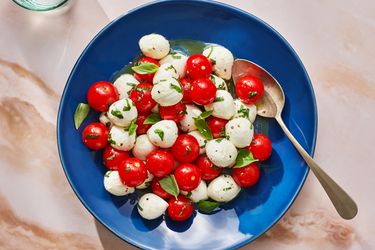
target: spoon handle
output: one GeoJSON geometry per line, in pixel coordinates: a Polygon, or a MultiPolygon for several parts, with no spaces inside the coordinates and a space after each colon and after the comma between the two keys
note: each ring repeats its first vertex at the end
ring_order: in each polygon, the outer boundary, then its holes
{"type": "Polygon", "coordinates": [[[308,153],[307,153],[290,132],[283,121],[280,115],[275,117],[282,129],[310,168],[321,184],[329,197],[335,208],[342,218],[349,220],[355,217],[358,211],[357,205],[349,195],[331,178],[325,173],[308,153]]]}

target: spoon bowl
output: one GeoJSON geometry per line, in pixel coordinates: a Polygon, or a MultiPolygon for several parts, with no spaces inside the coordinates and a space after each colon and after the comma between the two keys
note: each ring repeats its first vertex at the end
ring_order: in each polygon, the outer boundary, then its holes
{"type": "Polygon", "coordinates": [[[263,82],[265,90],[260,100],[256,103],[257,109],[257,114],[264,117],[275,118],[284,132],[290,140],[317,178],[325,190],[332,202],[335,208],[342,218],[347,219],[351,219],[355,217],[358,211],[358,207],[352,198],[318,165],[299,143],[291,133],[283,121],[281,115],[285,102],[285,95],[281,86],[272,75],[260,66],[250,61],[242,59],[236,59],[233,65],[232,72],[232,77],[234,84],[242,77],[249,75],[257,77],[263,82]]]}

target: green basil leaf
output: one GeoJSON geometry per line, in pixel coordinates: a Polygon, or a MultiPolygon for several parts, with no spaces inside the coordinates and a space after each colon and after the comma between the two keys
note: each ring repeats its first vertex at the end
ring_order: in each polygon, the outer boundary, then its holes
{"type": "Polygon", "coordinates": [[[239,151],[236,159],[236,165],[232,168],[241,168],[246,166],[254,162],[257,162],[258,160],[259,159],[255,159],[250,151],[246,149],[243,149],[239,151]]]}
{"type": "Polygon", "coordinates": [[[136,130],[138,127],[138,125],[133,122],[131,122],[128,133],[130,137],[132,135],[136,132],[136,130]]]}
{"type": "Polygon", "coordinates": [[[157,71],[159,68],[158,66],[152,63],[146,62],[141,62],[139,65],[135,66],[132,67],[132,70],[137,73],[142,74],[151,74],[157,72],[157,71]]]}
{"type": "Polygon", "coordinates": [[[237,112],[239,117],[240,117],[244,118],[249,119],[249,112],[250,110],[243,105],[241,105],[239,110],[237,112]]]}
{"type": "Polygon", "coordinates": [[[198,210],[204,213],[210,213],[212,212],[221,205],[221,203],[213,201],[204,200],[200,200],[198,204],[198,210]]]}
{"type": "Polygon", "coordinates": [[[199,117],[202,119],[205,119],[209,117],[213,112],[213,110],[209,111],[206,111],[201,113],[199,117]]]}
{"type": "Polygon", "coordinates": [[[74,117],[74,121],[75,127],[77,130],[81,125],[87,116],[90,110],[90,106],[88,104],[84,103],[79,103],[75,111],[74,117]]]}
{"type": "Polygon", "coordinates": [[[158,135],[163,142],[164,136],[164,131],[160,129],[155,129],[154,131],[157,135],[158,133],[158,135]]]}
{"type": "Polygon", "coordinates": [[[161,118],[159,113],[153,113],[155,114],[151,114],[144,120],[143,124],[147,125],[148,124],[154,124],[162,120],[161,119],[161,118]]]}
{"type": "Polygon", "coordinates": [[[248,96],[249,96],[250,99],[256,96],[258,93],[257,91],[252,91],[254,92],[249,92],[248,96]]]}
{"type": "Polygon", "coordinates": [[[194,123],[198,130],[204,138],[208,140],[212,140],[213,138],[212,132],[211,131],[206,121],[200,117],[196,118],[194,118],[194,123]]]}
{"type": "Polygon", "coordinates": [[[224,101],[224,97],[216,97],[214,101],[215,102],[220,102],[224,101]]]}
{"type": "Polygon", "coordinates": [[[120,119],[123,119],[124,118],[121,112],[122,111],[116,110],[112,110],[111,113],[112,115],[120,119]]]}
{"type": "Polygon", "coordinates": [[[160,180],[159,182],[162,188],[168,193],[172,195],[177,198],[178,194],[179,196],[180,191],[175,178],[173,174],[172,174],[160,180]]]}
{"type": "Polygon", "coordinates": [[[176,90],[178,93],[182,93],[182,88],[181,87],[174,84],[172,84],[171,83],[170,88],[176,90]]]}
{"type": "Polygon", "coordinates": [[[123,110],[124,111],[129,111],[131,108],[131,104],[130,104],[128,99],[125,99],[126,103],[126,105],[124,105],[123,110]]]}
{"type": "Polygon", "coordinates": [[[209,53],[208,53],[207,57],[208,59],[211,55],[213,51],[214,47],[215,46],[211,46],[210,49],[209,53]]]}

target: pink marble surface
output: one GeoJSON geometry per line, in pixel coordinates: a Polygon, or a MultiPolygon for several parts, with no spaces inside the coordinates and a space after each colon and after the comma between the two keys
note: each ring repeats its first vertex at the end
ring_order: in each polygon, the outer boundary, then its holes
{"type": "MultiPolygon", "coordinates": [[[[76,0],[67,8],[53,13],[36,13],[25,10],[8,1],[0,1],[0,249],[135,249],[113,235],[93,218],[78,201],[66,180],[59,162],[55,135],[56,115],[60,96],[69,73],[75,61],[85,46],[100,29],[111,20],[133,8],[149,1],[87,0],[76,0]]],[[[375,249],[375,213],[373,208],[375,201],[372,191],[374,171],[371,156],[375,153],[373,143],[375,135],[372,129],[375,115],[375,49],[375,2],[371,0],[355,1],[324,0],[310,1],[260,1],[227,0],[222,2],[237,6],[252,13],[272,25],[291,43],[303,61],[311,77],[317,98],[319,119],[318,137],[315,158],[355,199],[359,206],[359,214],[354,220],[346,221],[339,218],[314,176],[310,175],[295,203],[279,223],[258,240],[242,249],[375,249]]]]}

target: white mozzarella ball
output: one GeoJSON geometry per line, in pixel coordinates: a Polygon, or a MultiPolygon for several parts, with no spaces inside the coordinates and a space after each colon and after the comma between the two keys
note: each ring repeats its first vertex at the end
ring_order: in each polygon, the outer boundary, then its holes
{"type": "Polygon", "coordinates": [[[118,171],[107,171],[104,177],[104,186],[107,191],[112,194],[118,196],[123,196],[134,192],[136,190],[132,187],[129,187],[123,184],[120,178],[118,171]]]}
{"type": "Polygon", "coordinates": [[[181,193],[189,198],[194,202],[196,203],[202,200],[207,200],[208,198],[207,185],[205,181],[201,180],[201,181],[197,188],[191,191],[191,193],[185,191],[181,191],[181,193]]]}
{"type": "Polygon", "coordinates": [[[168,63],[164,63],[166,64],[161,64],[161,65],[158,70],[155,74],[153,80],[153,84],[156,85],[171,78],[179,79],[179,75],[177,71],[172,64],[168,63]]]}
{"type": "Polygon", "coordinates": [[[158,84],[153,86],[151,93],[152,97],[152,99],[156,101],[160,106],[171,106],[176,104],[181,101],[183,96],[181,84],[177,80],[173,78],[169,78],[168,80],[162,81],[158,84]]]}
{"type": "Polygon", "coordinates": [[[235,109],[235,118],[245,118],[249,120],[252,124],[255,121],[257,113],[257,110],[256,105],[252,104],[246,104],[241,101],[242,100],[237,99],[234,101],[235,109]]]}
{"type": "Polygon", "coordinates": [[[216,178],[209,183],[208,188],[208,196],[212,199],[218,202],[226,202],[230,201],[236,197],[239,193],[241,189],[230,175],[221,175],[216,178]]]}
{"type": "Polygon", "coordinates": [[[159,113],[159,104],[156,104],[151,110],[152,113],[159,113]]]}
{"type": "Polygon", "coordinates": [[[227,85],[225,81],[221,78],[213,74],[210,77],[210,79],[215,85],[218,91],[219,90],[224,90],[228,91],[227,85]]]}
{"type": "Polygon", "coordinates": [[[225,127],[226,136],[229,137],[230,142],[231,142],[238,148],[243,148],[249,146],[252,140],[254,132],[254,127],[250,121],[248,119],[244,118],[234,118],[227,123],[225,127]]]}
{"type": "Polygon", "coordinates": [[[197,131],[192,131],[187,134],[194,136],[192,137],[195,137],[199,144],[200,148],[199,154],[202,154],[206,152],[205,145],[206,147],[207,140],[202,136],[200,132],[196,130],[197,131]]]}
{"type": "Polygon", "coordinates": [[[108,138],[109,144],[114,148],[119,149],[117,150],[127,151],[131,150],[134,146],[136,138],[136,134],[134,131],[134,133],[130,135],[128,130],[117,126],[113,126],[110,130],[108,138]]]}
{"type": "Polygon", "coordinates": [[[134,148],[132,150],[133,155],[137,158],[141,160],[146,160],[147,155],[158,148],[153,144],[151,142],[146,134],[144,134],[137,137],[136,140],[134,148]]]}
{"type": "Polygon", "coordinates": [[[151,220],[155,219],[163,215],[168,207],[168,203],[163,199],[156,195],[152,193],[148,193],[146,194],[145,194],[140,198],[138,202],[137,207],[139,213],[144,219],[151,220]]]}
{"type": "Polygon", "coordinates": [[[203,54],[205,56],[209,58],[213,61],[214,67],[213,65],[214,71],[219,77],[220,77],[228,81],[231,77],[232,69],[234,58],[232,54],[229,50],[222,46],[216,45],[212,45],[204,49],[203,54]]]}
{"type": "Polygon", "coordinates": [[[178,134],[178,130],[177,126],[175,122],[170,120],[162,120],[152,125],[148,131],[147,132],[148,139],[156,146],[163,148],[168,148],[172,146],[175,142],[177,138],[178,134]]]}
{"type": "Polygon", "coordinates": [[[119,94],[120,99],[127,98],[129,97],[130,92],[133,88],[139,84],[139,82],[133,75],[129,74],[123,74],[115,80],[114,85],[116,88],[119,94]]]}
{"type": "Polygon", "coordinates": [[[136,107],[132,100],[128,98],[124,98],[117,101],[112,104],[109,108],[108,114],[108,118],[116,125],[122,127],[128,127],[131,123],[131,122],[137,118],[138,114],[136,107]]]}
{"type": "Polygon", "coordinates": [[[219,167],[228,167],[234,164],[236,160],[237,154],[237,150],[235,146],[228,140],[224,138],[220,138],[218,139],[209,141],[206,145],[206,154],[213,164],[219,167]]]}
{"type": "Polygon", "coordinates": [[[188,57],[183,54],[178,52],[175,52],[168,55],[161,60],[160,59],[160,64],[170,63],[176,70],[180,78],[183,78],[185,75],[185,70],[186,64],[188,57]]]}
{"type": "Polygon", "coordinates": [[[110,129],[111,128],[113,124],[112,123],[108,117],[107,112],[102,112],[99,117],[99,121],[103,124],[108,128],[110,129]]]}
{"type": "Polygon", "coordinates": [[[217,90],[216,92],[216,96],[214,102],[210,104],[204,106],[207,111],[213,111],[212,116],[228,120],[230,119],[234,116],[235,110],[233,98],[229,92],[224,90],[217,90]]]}
{"type": "Polygon", "coordinates": [[[142,37],[139,41],[139,45],[140,49],[144,55],[158,60],[163,58],[164,57],[168,54],[170,50],[170,46],[169,42],[166,38],[161,35],[157,34],[150,34],[142,37]]]}
{"type": "Polygon", "coordinates": [[[144,189],[148,188],[151,184],[151,180],[152,181],[154,177],[151,173],[147,171],[147,176],[144,182],[136,187],[138,189],[144,189]]]}
{"type": "Polygon", "coordinates": [[[196,118],[200,116],[202,112],[197,106],[193,105],[186,105],[186,113],[184,117],[180,122],[181,128],[184,132],[188,132],[192,131],[197,130],[197,127],[195,125],[194,118],[196,118]]]}

